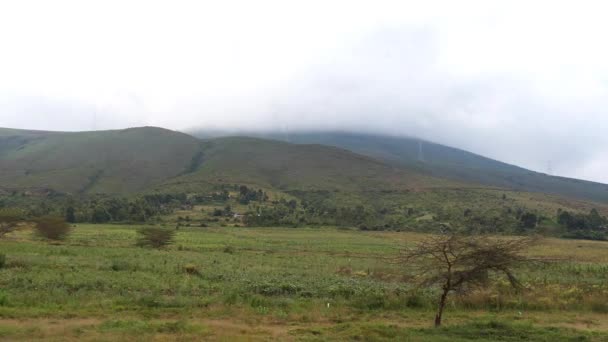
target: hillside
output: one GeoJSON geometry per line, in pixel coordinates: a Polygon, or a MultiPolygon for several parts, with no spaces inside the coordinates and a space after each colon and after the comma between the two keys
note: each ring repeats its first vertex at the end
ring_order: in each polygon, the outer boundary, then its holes
{"type": "MultiPolygon", "coordinates": [[[[339,147],[304,143],[312,137],[300,136],[295,144],[277,140],[243,137],[198,139],[186,134],[158,128],[144,127],[122,130],[71,133],[9,130],[0,129],[0,194],[8,195],[3,200],[10,205],[30,208],[30,212],[41,212],[45,207],[60,212],[74,196],[38,196],[34,198],[13,193],[10,189],[29,190],[35,194],[48,194],[51,190],[76,195],[102,194],[115,195],[180,195],[165,203],[165,207],[180,208],[175,201],[185,205],[183,193],[201,197],[202,202],[213,194],[233,191],[217,202],[244,213],[250,210],[250,200],[238,201],[241,185],[268,194],[270,202],[254,204],[263,206],[265,215],[251,225],[279,224],[346,225],[372,227],[376,229],[431,229],[439,223],[449,223],[510,231],[517,228],[522,214],[527,211],[543,217],[543,226],[557,236],[562,233],[555,224],[555,216],[559,209],[580,213],[589,213],[594,207],[604,215],[608,212],[606,203],[576,200],[573,196],[552,196],[545,194],[541,182],[536,194],[492,186],[485,182],[501,172],[519,176],[527,171],[465,152],[428,144],[424,161],[413,160],[411,149],[403,148],[402,153],[394,146],[361,139],[323,141],[327,143],[347,145],[368,155],[359,154],[339,147]],[[284,202],[294,200],[307,211],[284,208],[284,202]],[[459,163],[463,164],[464,175],[472,178],[456,175],[459,163]]],[[[141,220],[137,213],[142,208],[112,201],[100,206],[85,195],[75,211],[85,220],[111,220],[118,216],[141,220]],[[111,211],[121,207],[126,209],[121,212],[111,211]]],[[[140,198],[146,196],[101,196],[105,198],[140,198]]],[[[155,201],[150,213],[164,211],[155,201]]],[[[181,214],[197,218],[198,211],[181,214]]],[[[206,210],[207,215],[219,208],[213,207],[206,210]]],[[[204,216],[199,219],[211,222],[212,217],[204,216]]]]}
{"type": "Polygon", "coordinates": [[[392,189],[413,189],[452,185],[454,183],[391,166],[366,156],[359,155],[339,148],[320,145],[299,145],[276,141],[242,137],[206,139],[202,146],[204,161],[198,171],[171,180],[165,183],[162,187],[191,187],[195,184],[249,184],[283,191],[300,190],[317,190],[358,191],[392,189]]]}
{"type": "MultiPolygon", "coordinates": [[[[608,185],[604,184],[543,174],[498,161],[462,150],[413,138],[338,132],[305,132],[285,134],[286,133],[269,132],[271,133],[241,133],[249,135],[278,140],[298,144],[320,144],[342,148],[383,161],[392,165],[406,168],[413,171],[439,178],[444,178],[473,184],[525,191],[552,194],[599,202],[608,203],[608,185]]],[[[215,132],[197,132],[197,136],[203,137],[224,135],[229,133],[215,132]]]]}
{"type": "Polygon", "coordinates": [[[188,171],[200,148],[200,141],[185,134],[157,128],[146,127],[122,130],[72,133],[60,132],[47,132],[0,129],[0,188],[48,188],[58,191],[76,193],[125,193],[143,190],[152,185],[188,171]]]}
{"type": "Polygon", "coordinates": [[[246,184],[283,191],[294,190],[332,190],[356,191],[390,189],[412,189],[447,185],[451,183],[392,166],[373,159],[338,148],[318,145],[296,145],[278,141],[247,138],[223,138],[200,140],[185,134],[158,128],[147,127],[113,131],[82,132],[74,133],[29,131],[0,129],[0,188],[47,188],[63,192],[78,193],[129,193],[158,189],[170,191],[189,191],[197,188],[202,190],[220,184],[246,184]]]}

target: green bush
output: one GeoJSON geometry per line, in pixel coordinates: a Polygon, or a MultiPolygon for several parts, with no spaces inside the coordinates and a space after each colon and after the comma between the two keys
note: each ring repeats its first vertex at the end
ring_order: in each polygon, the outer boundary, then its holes
{"type": "Polygon", "coordinates": [[[1,253],[0,254],[0,269],[4,268],[6,265],[6,255],[1,253]]]}
{"type": "Polygon", "coordinates": [[[124,260],[118,259],[112,261],[112,263],[110,267],[113,271],[135,271],[137,267],[135,267],[128,262],[124,260]]]}
{"type": "Polygon", "coordinates": [[[142,247],[150,247],[160,249],[168,246],[172,244],[176,233],[175,230],[171,230],[163,228],[155,227],[149,227],[138,230],[139,238],[137,242],[137,246],[142,247]]]}
{"type": "Polygon", "coordinates": [[[199,268],[194,264],[187,264],[183,266],[183,270],[186,274],[191,275],[197,275],[197,276],[201,274],[199,268]]]}
{"type": "Polygon", "coordinates": [[[0,307],[8,305],[8,295],[4,292],[1,289],[0,291],[0,307]]]}
{"type": "Polygon", "coordinates": [[[0,210],[0,237],[1,237],[15,230],[23,219],[23,213],[16,209],[5,208],[0,210]]]}
{"type": "Polygon", "coordinates": [[[46,216],[36,220],[36,225],[35,227],[39,235],[47,239],[56,241],[65,240],[69,234],[71,230],[71,226],[61,217],[46,216]]]}
{"type": "Polygon", "coordinates": [[[406,301],[406,306],[410,308],[420,308],[424,307],[426,303],[425,302],[424,298],[418,293],[414,292],[407,296],[406,301]]]}

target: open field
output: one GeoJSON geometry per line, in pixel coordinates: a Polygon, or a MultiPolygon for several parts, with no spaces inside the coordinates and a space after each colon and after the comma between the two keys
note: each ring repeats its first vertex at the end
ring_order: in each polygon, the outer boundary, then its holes
{"type": "Polygon", "coordinates": [[[120,337],[135,340],[320,340],[362,340],[513,341],[522,339],[546,341],[565,340],[608,341],[608,243],[570,240],[546,239],[529,253],[554,260],[551,264],[535,266],[518,271],[527,290],[518,294],[499,281],[493,288],[462,297],[453,297],[445,316],[446,327],[438,330],[431,328],[436,295],[434,289],[415,289],[404,281],[399,265],[392,262],[400,247],[413,243],[426,235],[417,233],[371,232],[329,228],[304,229],[276,228],[180,228],[175,245],[164,251],[134,247],[137,226],[102,225],[78,225],[67,241],[55,244],[43,241],[26,228],[0,240],[0,253],[6,254],[6,265],[0,269],[0,340],[115,340],[120,337]]]}

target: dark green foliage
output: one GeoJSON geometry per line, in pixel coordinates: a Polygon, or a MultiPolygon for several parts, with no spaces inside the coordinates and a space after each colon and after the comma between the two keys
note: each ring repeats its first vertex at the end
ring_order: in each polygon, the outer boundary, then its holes
{"type": "Polygon", "coordinates": [[[222,189],[222,191],[218,192],[213,192],[210,194],[194,194],[192,198],[194,203],[199,204],[206,204],[216,202],[223,202],[228,201],[230,197],[229,193],[226,189],[222,189]]]}
{"type": "Polygon", "coordinates": [[[561,211],[558,213],[557,222],[565,228],[567,232],[564,236],[565,237],[581,239],[606,240],[608,236],[608,219],[600,215],[596,209],[592,209],[589,214],[573,213],[566,211],[561,211]]]}
{"type": "Polygon", "coordinates": [[[13,195],[0,198],[16,207],[24,209],[17,217],[63,216],[68,223],[80,223],[84,222],[95,223],[122,222],[147,222],[159,216],[171,214],[175,210],[184,207],[191,207],[191,200],[185,193],[167,194],[156,193],[130,197],[102,195],[95,195],[75,197],[66,195],[28,197],[21,195],[13,195]]]}
{"type": "Polygon", "coordinates": [[[200,276],[201,274],[201,273],[198,266],[194,264],[187,264],[183,266],[183,272],[184,272],[189,275],[195,275],[200,276]]]}
{"type": "Polygon", "coordinates": [[[522,214],[520,218],[520,224],[523,229],[528,230],[536,228],[537,222],[538,222],[538,218],[536,214],[527,212],[523,214],[522,214]]]}
{"type": "Polygon", "coordinates": [[[75,209],[71,206],[67,208],[66,209],[65,220],[69,223],[74,223],[76,222],[75,209]]]}
{"type": "Polygon", "coordinates": [[[24,217],[23,213],[19,209],[6,208],[4,209],[0,209],[0,237],[15,230],[20,222],[22,222],[24,217]]]}
{"type": "Polygon", "coordinates": [[[139,238],[137,242],[137,246],[144,247],[148,247],[160,249],[166,247],[170,245],[174,242],[176,231],[158,227],[149,227],[145,228],[138,229],[139,238]]]}
{"type": "Polygon", "coordinates": [[[232,246],[225,246],[223,250],[224,253],[230,254],[234,254],[236,252],[236,248],[232,246]]]}
{"type": "Polygon", "coordinates": [[[202,164],[204,159],[204,155],[203,151],[198,151],[192,158],[190,165],[186,169],[185,173],[192,173],[198,170],[199,168],[202,164]]]}
{"type": "Polygon", "coordinates": [[[2,253],[0,253],[0,269],[4,268],[6,265],[6,255],[2,253]]]}
{"type": "Polygon", "coordinates": [[[114,271],[135,271],[137,268],[132,265],[128,262],[124,260],[118,259],[114,259],[116,260],[113,260],[111,265],[110,268],[114,271]]]}
{"type": "Polygon", "coordinates": [[[251,189],[246,186],[242,185],[239,189],[239,198],[238,200],[240,204],[248,204],[252,201],[264,202],[264,201],[268,200],[268,196],[260,188],[259,190],[251,189]]]}
{"type": "Polygon", "coordinates": [[[46,216],[36,220],[35,228],[38,234],[43,237],[50,240],[54,240],[58,241],[66,239],[71,231],[71,227],[62,217],[46,216]]]}

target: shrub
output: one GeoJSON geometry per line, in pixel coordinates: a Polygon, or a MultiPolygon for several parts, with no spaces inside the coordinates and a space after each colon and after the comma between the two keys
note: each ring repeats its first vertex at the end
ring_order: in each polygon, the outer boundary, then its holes
{"type": "Polygon", "coordinates": [[[114,271],[133,271],[136,269],[131,264],[124,260],[116,259],[118,260],[113,260],[111,265],[110,268],[114,271]]]}
{"type": "Polygon", "coordinates": [[[13,209],[0,209],[0,237],[13,231],[16,229],[23,218],[23,214],[19,210],[13,209]]]}
{"type": "Polygon", "coordinates": [[[235,247],[231,246],[225,246],[223,250],[224,253],[230,254],[234,254],[236,251],[235,247]]]}
{"type": "Polygon", "coordinates": [[[157,227],[149,227],[138,230],[139,238],[137,242],[137,246],[144,247],[150,247],[159,249],[168,246],[173,243],[173,240],[175,235],[175,231],[157,227]]]}
{"type": "Polygon", "coordinates": [[[414,292],[407,296],[406,301],[406,306],[410,308],[421,308],[425,306],[425,301],[423,297],[418,293],[414,292]]]}
{"type": "Polygon", "coordinates": [[[1,253],[0,254],[0,269],[4,268],[6,265],[6,255],[1,253]]]}
{"type": "Polygon", "coordinates": [[[191,275],[200,275],[200,272],[197,266],[193,264],[187,264],[183,266],[183,270],[186,274],[191,275]]]}
{"type": "Polygon", "coordinates": [[[50,240],[54,240],[58,241],[63,240],[68,236],[71,230],[71,226],[61,217],[45,216],[46,217],[39,218],[36,222],[36,229],[39,235],[45,238],[50,240]]]}
{"type": "Polygon", "coordinates": [[[8,295],[4,292],[1,289],[0,291],[0,307],[2,306],[6,306],[8,303],[8,295]]]}

